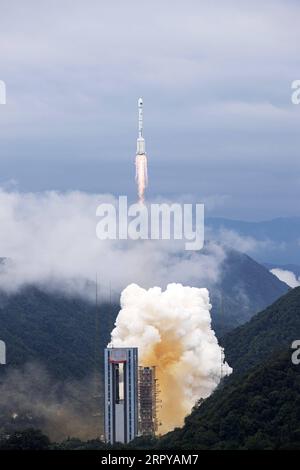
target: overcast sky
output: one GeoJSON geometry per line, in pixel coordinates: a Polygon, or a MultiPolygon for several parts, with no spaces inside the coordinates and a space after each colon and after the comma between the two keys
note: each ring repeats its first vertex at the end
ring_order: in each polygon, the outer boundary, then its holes
{"type": "Polygon", "coordinates": [[[6,188],[16,187],[21,191],[61,190],[78,189],[96,193],[134,194],[134,164],[137,128],[137,100],[140,95],[144,97],[145,132],[150,178],[149,197],[160,195],[173,198],[189,195],[199,202],[205,201],[210,214],[253,220],[267,219],[278,216],[299,215],[300,183],[300,106],[291,104],[291,82],[300,78],[300,1],[204,1],[194,0],[168,1],[34,0],[0,0],[0,79],[7,83],[7,105],[0,105],[0,184],[6,188]]]}

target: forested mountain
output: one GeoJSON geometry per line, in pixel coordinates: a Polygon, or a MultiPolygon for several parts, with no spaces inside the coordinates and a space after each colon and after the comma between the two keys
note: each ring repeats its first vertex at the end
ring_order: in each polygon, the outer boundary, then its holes
{"type": "Polygon", "coordinates": [[[58,379],[63,379],[68,377],[81,378],[90,373],[95,366],[95,354],[101,368],[101,361],[103,354],[103,348],[107,345],[119,307],[115,304],[104,303],[97,308],[98,326],[96,330],[96,311],[95,304],[81,298],[72,298],[66,295],[46,292],[36,287],[27,287],[12,295],[1,293],[0,298],[0,339],[5,341],[7,350],[7,368],[17,367],[32,361],[42,364],[58,379]]]}
{"type": "Polygon", "coordinates": [[[183,427],[167,434],[154,444],[155,448],[166,449],[266,449],[300,449],[300,366],[292,365],[290,349],[280,353],[243,375],[234,375],[210,397],[198,406],[194,410],[187,418],[183,427]]]}
{"type": "Polygon", "coordinates": [[[294,289],[279,299],[265,310],[256,315],[247,323],[234,330],[221,339],[221,343],[225,349],[226,359],[233,368],[235,372],[245,371],[255,365],[263,362],[272,354],[276,351],[285,348],[290,347],[294,340],[300,339],[300,287],[294,289]]]}

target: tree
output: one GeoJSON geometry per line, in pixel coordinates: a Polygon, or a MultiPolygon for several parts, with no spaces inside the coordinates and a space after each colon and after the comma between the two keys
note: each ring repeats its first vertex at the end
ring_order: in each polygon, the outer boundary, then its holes
{"type": "Polygon", "coordinates": [[[49,438],[40,431],[35,429],[30,428],[23,431],[19,431],[14,433],[6,439],[2,438],[0,445],[0,450],[45,450],[49,448],[50,443],[49,438]]]}

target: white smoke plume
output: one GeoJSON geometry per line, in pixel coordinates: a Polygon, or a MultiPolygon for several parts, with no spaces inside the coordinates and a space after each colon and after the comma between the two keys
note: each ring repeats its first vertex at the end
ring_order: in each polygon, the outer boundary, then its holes
{"type": "Polygon", "coordinates": [[[137,281],[146,288],[155,285],[165,287],[168,282],[181,282],[190,285],[212,284],[218,281],[221,266],[227,254],[219,244],[210,244],[206,249],[199,252],[186,252],[170,241],[148,240],[143,241],[121,240],[99,240],[96,236],[96,226],[99,220],[96,216],[96,208],[101,202],[117,203],[113,195],[89,194],[77,191],[65,193],[54,192],[30,193],[0,190],[0,257],[7,258],[5,263],[0,264],[0,288],[11,293],[28,284],[35,284],[50,290],[60,290],[65,293],[87,295],[94,299],[94,289],[87,290],[87,280],[94,281],[97,272],[102,296],[109,295],[109,282],[113,291],[119,293],[129,284],[137,281]]]}
{"type": "Polygon", "coordinates": [[[280,269],[281,268],[275,268],[270,270],[270,272],[283,282],[284,282],[289,286],[293,288],[300,286],[300,278],[295,275],[292,271],[280,269]]]}
{"type": "MultiPolygon", "coordinates": [[[[161,403],[162,407],[159,412],[159,418],[162,424],[159,431],[166,432],[183,423],[184,419],[198,399],[208,397],[219,384],[221,377],[221,366],[222,352],[211,325],[209,294],[206,288],[193,288],[174,283],[168,285],[165,291],[158,287],[151,288],[147,291],[135,284],[130,284],[121,294],[121,308],[116,321],[116,325],[111,335],[111,346],[118,347],[139,347],[139,364],[145,366],[156,366],[161,403]]],[[[227,376],[232,370],[226,363],[222,368],[227,376]]]]}
{"type": "Polygon", "coordinates": [[[143,204],[145,200],[145,191],[148,185],[148,178],[147,161],[147,157],[144,153],[143,155],[137,155],[136,158],[136,179],[138,191],[139,202],[143,204]]]}

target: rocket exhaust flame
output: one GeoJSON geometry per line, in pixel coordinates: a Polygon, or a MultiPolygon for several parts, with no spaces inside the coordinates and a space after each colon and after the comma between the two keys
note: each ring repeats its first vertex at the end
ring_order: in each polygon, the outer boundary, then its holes
{"type": "Polygon", "coordinates": [[[143,135],[143,99],[139,97],[138,104],[138,127],[137,152],[135,166],[136,164],[136,176],[135,178],[137,183],[138,191],[139,202],[144,205],[145,195],[145,190],[148,184],[147,163],[147,158],[145,150],[145,141],[143,135]]]}
{"type": "Polygon", "coordinates": [[[224,357],[211,325],[209,295],[208,290],[183,286],[179,284],[169,284],[164,292],[160,288],[156,287],[146,290],[132,283],[121,294],[121,308],[116,321],[116,326],[112,332],[110,346],[117,347],[139,347],[139,361],[141,366],[156,366],[156,371],[162,408],[158,410],[158,420],[162,423],[158,432],[163,433],[183,424],[184,418],[199,399],[208,397],[218,385],[223,375],[231,374],[231,369],[227,364],[223,364],[224,357]]]}
{"type": "Polygon", "coordinates": [[[147,165],[147,158],[145,154],[143,155],[137,155],[135,164],[136,166],[136,179],[138,191],[139,202],[144,205],[145,195],[145,190],[148,184],[147,165]]]}

